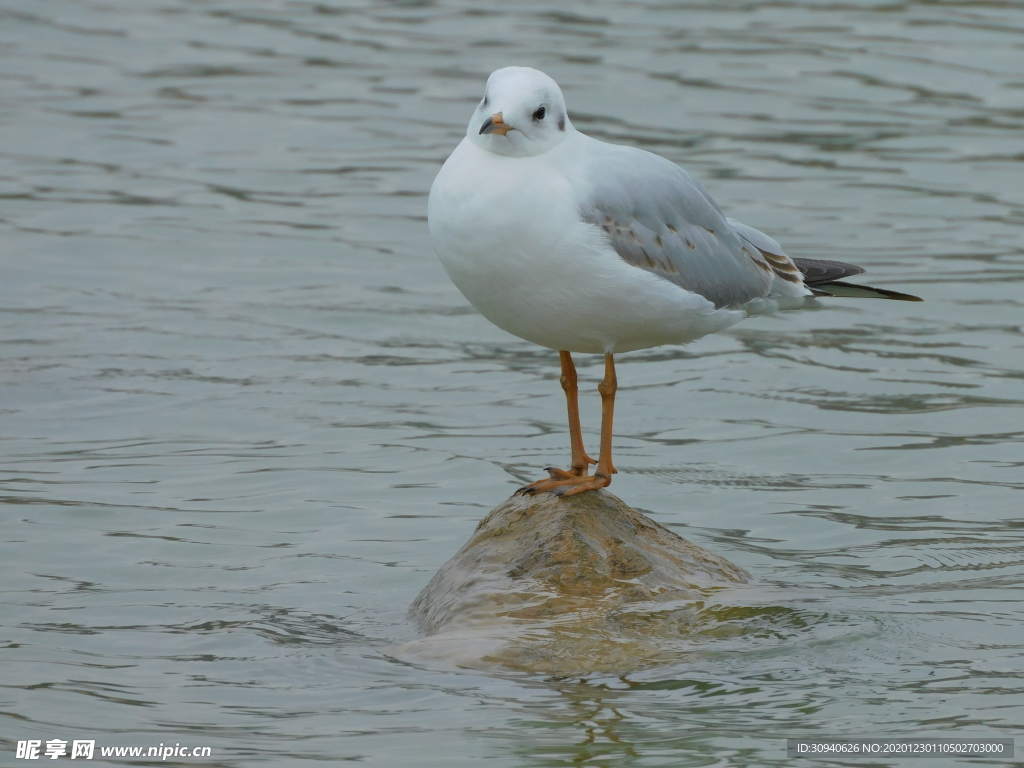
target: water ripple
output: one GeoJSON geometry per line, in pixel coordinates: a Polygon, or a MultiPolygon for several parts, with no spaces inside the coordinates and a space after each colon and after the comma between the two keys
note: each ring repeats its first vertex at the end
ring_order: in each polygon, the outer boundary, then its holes
{"type": "MultiPolygon", "coordinates": [[[[99,744],[204,743],[220,765],[323,760],[447,766],[786,765],[781,739],[806,732],[864,735],[1015,735],[1021,721],[1021,434],[1012,417],[1021,401],[1022,188],[1020,39],[1024,18],[1019,2],[605,2],[550,7],[460,2],[129,3],[16,0],[0,11],[2,253],[0,292],[0,508],[4,513],[4,707],[10,739],[96,738],[99,744]],[[760,318],[690,346],[621,356],[616,490],[633,505],[755,573],[751,588],[653,616],[622,615],[616,633],[661,634],[666,655],[631,675],[552,678],[444,670],[396,658],[392,648],[415,637],[403,614],[414,596],[502,496],[568,454],[556,356],[490,328],[454,290],[430,251],[423,207],[432,176],[459,138],[488,71],[513,62],[543,67],[563,84],[575,124],[595,137],[655,150],[700,176],[727,212],[776,236],[792,255],[848,260],[868,267],[870,282],[925,295],[925,304],[825,301],[817,310],[760,318]]],[[[600,359],[580,358],[584,436],[596,444],[600,359]]]]}

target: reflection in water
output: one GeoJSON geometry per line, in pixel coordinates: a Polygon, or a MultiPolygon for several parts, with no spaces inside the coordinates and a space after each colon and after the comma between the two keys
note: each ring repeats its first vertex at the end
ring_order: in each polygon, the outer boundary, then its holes
{"type": "MultiPolygon", "coordinates": [[[[135,3],[14,0],[1,11],[3,276],[0,286],[0,496],[4,511],[3,685],[8,739],[96,738],[99,744],[204,743],[223,765],[353,760],[382,765],[784,765],[783,737],[807,732],[861,735],[1013,735],[1022,719],[1020,444],[1022,197],[1019,43],[1024,12],[1014,4],[577,4],[554,10],[494,3],[135,3]],[[494,503],[567,453],[555,355],[501,334],[468,308],[428,250],[425,196],[491,69],[514,63],[538,66],[563,84],[575,125],[600,139],[641,146],[680,162],[703,181],[728,213],[775,236],[797,257],[842,259],[867,266],[871,283],[924,295],[924,305],[832,301],[818,310],[757,319],[691,346],[627,354],[621,364],[616,493],[674,530],[751,571],[755,584],[657,617],[622,616],[623,630],[647,635],[653,619],[679,658],[651,669],[565,678],[458,671],[404,662],[392,650],[416,636],[404,610],[494,503]]],[[[584,424],[596,425],[599,359],[579,358],[584,424]]]]}

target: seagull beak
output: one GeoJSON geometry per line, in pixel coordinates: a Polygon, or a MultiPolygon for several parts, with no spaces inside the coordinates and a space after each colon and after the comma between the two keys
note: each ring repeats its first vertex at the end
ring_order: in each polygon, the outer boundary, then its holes
{"type": "Polygon", "coordinates": [[[488,118],[482,126],[479,132],[481,135],[486,134],[496,133],[503,136],[514,128],[503,121],[502,113],[498,112],[488,118]]]}

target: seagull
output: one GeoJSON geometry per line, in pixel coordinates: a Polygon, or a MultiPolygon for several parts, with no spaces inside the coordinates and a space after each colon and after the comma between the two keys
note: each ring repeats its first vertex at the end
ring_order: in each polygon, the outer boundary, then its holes
{"type": "Polygon", "coordinates": [[[547,492],[567,496],[608,486],[616,470],[612,462],[612,425],[617,382],[613,354],[691,341],[732,326],[747,316],[803,307],[811,297],[845,296],[921,301],[919,297],[844,281],[865,269],[841,262],[788,257],[776,239],[726,216],[705,188],[686,171],[665,158],[637,148],[601,142],[574,129],[561,90],[552,77],[532,68],[513,66],[492,72],[465,134],[432,183],[428,203],[428,226],[435,251],[454,284],[483,316],[510,334],[559,352],[562,385],[567,401],[571,454],[570,469],[546,468],[549,476],[519,489],[516,494],[547,492]],[[605,375],[598,387],[603,406],[598,461],[586,453],[582,437],[573,353],[604,354],[605,375]]]}

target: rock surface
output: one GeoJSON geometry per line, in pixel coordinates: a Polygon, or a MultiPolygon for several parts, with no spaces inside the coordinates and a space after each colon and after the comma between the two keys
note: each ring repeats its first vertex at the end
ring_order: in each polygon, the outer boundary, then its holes
{"type": "Polygon", "coordinates": [[[669,634],[678,636],[680,611],[701,603],[714,588],[749,582],[749,574],[724,559],[689,542],[602,490],[559,499],[551,494],[509,498],[483,518],[470,540],[442,567],[415,600],[409,612],[429,638],[412,645],[421,653],[431,647],[450,656],[456,644],[461,649],[460,666],[479,666],[467,660],[478,658],[483,663],[562,674],[617,669],[656,659],[660,655],[658,617],[674,616],[669,634]]]}

